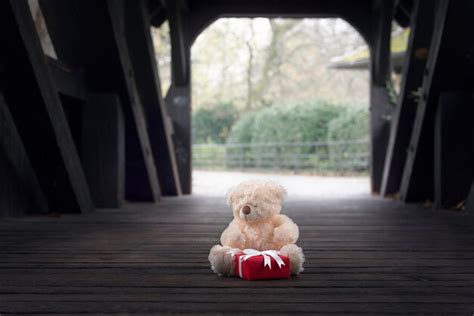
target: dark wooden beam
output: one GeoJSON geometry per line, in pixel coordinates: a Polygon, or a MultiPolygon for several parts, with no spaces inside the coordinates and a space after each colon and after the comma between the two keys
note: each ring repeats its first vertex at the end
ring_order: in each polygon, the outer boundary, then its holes
{"type": "Polygon", "coordinates": [[[30,161],[27,154],[10,112],[5,102],[3,95],[0,92],[0,216],[14,216],[23,215],[27,213],[45,213],[49,211],[49,207],[46,199],[43,194],[42,190],[30,161]]]}
{"type": "Polygon", "coordinates": [[[320,1],[296,0],[224,0],[202,0],[198,1],[188,1],[186,23],[191,26],[185,29],[186,35],[191,43],[210,23],[221,17],[259,17],[278,18],[282,17],[287,18],[334,18],[338,17],[347,20],[369,43],[372,30],[371,20],[372,10],[372,0],[358,0],[356,6],[353,1],[342,0],[320,1]]]}
{"type": "Polygon", "coordinates": [[[386,155],[381,187],[381,194],[385,196],[389,194],[394,194],[399,190],[410,139],[411,133],[416,112],[416,107],[418,99],[417,94],[421,88],[424,75],[425,67],[432,35],[434,12],[434,2],[431,0],[416,0],[414,7],[410,25],[410,36],[409,43],[404,61],[400,91],[397,104],[391,119],[390,134],[386,155]]]}
{"type": "Polygon", "coordinates": [[[191,114],[190,105],[191,99],[190,90],[190,86],[178,87],[172,84],[166,96],[166,103],[173,122],[173,142],[175,150],[176,160],[180,179],[182,194],[191,194],[192,186],[192,157],[191,134],[191,114]]]}
{"type": "Polygon", "coordinates": [[[449,1],[438,1],[434,23],[433,37],[430,46],[429,55],[424,74],[425,75],[421,91],[421,97],[418,103],[417,109],[406,160],[404,168],[400,190],[400,198],[405,201],[420,201],[433,198],[433,144],[434,110],[439,93],[439,80],[435,80],[436,76],[440,75],[437,67],[439,64],[439,54],[442,47],[442,42],[445,23],[448,9],[449,1]]]}
{"type": "Polygon", "coordinates": [[[434,141],[434,184],[435,192],[434,207],[438,209],[448,208],[449,209],[460,205],[467,199],[473,178],[474,174],[474,125],[472,125],[472,119],[474,116],[474,108],[473,93],[470,91],[452,91],[440,93],[439,103],[436,111],[434,141]]]}
{"type": "Polygon", "coordinates": [[[394,20],[402,27],[409,27],[412,23],[413,14],[414,8],[417,4],[415,3],[420,0],[398,0],[396,4],[396,6],[394,14],[394,20]]]}
{"type": "Polygon", "coordinates": [[[108,208],[121,208],[125,197],[124,189],[125,185],[125,129],[122,109],[118,95],[112,94],[95,94],[89,96],[88,101],[83,107],[82,150],[82,159],[86,176],[88,180],[94,202],[97,207],[108,208]]]}
{"type": "Polygon", "coordinates": [[[470,216],[474,216],[474,180],[471,184],[470,191],[467,198],[465,205],[465,209],[468,213],[470,216]]]}
{"type": "Polygon", "coordinates": [[[166,96],[166,103],[173,122],[173,140],[177,164],[179,172],[182,193],[187,194],[191,194],[192,180],[192,168],[191,164],[192,158],[191,133],[191,93],[190,70],[191,58],[190,60],[191,39],[185,34],[189,34],[189,29],[190,25],[187,24],[188,18],[184,9],[182,2],[166,1],[172,48],[172,84],[166,96]]]}
{"type": "Polygon", "coordinates": [[[157,201],[160,197],[160,192],[158,178],[147,131],[145,115],[135,86],[133,70],[129,60],[124,34],[123,3],[119,1],[110,1],[72,0],[68,1],[56,0],[40,0],[41,7],[57,54],[60,59],[73,67],[83,68],[90,93],[115,93],[119,94],[125,120],[126,142],[126,198],[133,201],[157,201]]]}
{"type": "Polygon", "coordinates": [[[147,21],[148,21],[150,25],[152,25],[156,27],[160,27],[162,24],[167,18],[166,8],[164,2],[164,0],[163,1],[159,1],[153,0],[154,1],[149,1],[147,17],[148,17],[147,21]]]}
{"type": "Polygon", "coordinates": [[[26,0],[0,1],[0,36],[3,42],[8,43],[8,49],[2,49],[0,53],[0,60],[5,61],[4,70],[2,74],[2,85],[6,101],[43,192],[48,202],[50,210],[57,212],[88,212],[94,208],[88,187],[61,102],[53,84],[46,58],[42,50],[39,38],[26,0]]]}
{"type": "Polygon", "coordinates": [[[390,45],[393,10],[393,1],[374,0],[373,16],[373,31],[370,44],[371,52],[371,78],[370,101],[370,122],[371,144],[371,186],[372,192],[376,193],[380,192],[387,145],[388,143],[390,118],[393,108],[388,98],[387,82],[390,80],[390,45]]]}
{"type": "Polygon", "coordinates": [[[189,84],[190,64],[190,60],[187,55],[188,48],[184,34],[185,20],[183,9],[183,0],[167,0],[166,2],[167,14],[169,23],[171,43],[172,65],[172,81],[177,86],[185,86],[189,84]]]}
{"type": "Polygon", "coordinates": [[[83,71],[78,70],[73,68],[58,60],[52,58],[48,58],[48,64],[50,69],[50,73],[55,87],[58,92],[65,95],[79,99],[79,100],[86,101],[88,96],[88,90],[83,71]]]}
{"type": "Polygon", "coordinates": [[[401,185],[400,196],[405,201],[420,201],[433,198],[434,186],[434,164],[433,160],[434,150],[434,119],[440,93],[444,91],[466,91],[472,94],[472,88],[474,84],[474,70],[472,58],[474,35],[469,31],[474,25],[474,4],[467,0],[457,1],[438,1],[435,21],[434,34],[431,44],[421,93],[422,95],[417,107],[417,111],[401,185]]]}
{"type": "Polygon", "coordinates": [[[161,190],[164,195],[179,195],[181,192],[181,188],[173,143],[167,122],[169,119],[165,103],[162,95],[158,70],[150,31],[151,25],[147,18],[146,2],[143,0],[127,0],[125,3],[125,23],[126,31],[125,33],[130,54],[130,59],[132,63],[134,76],[139,94],[146,114],[148,132],[150,139],[150,143],[155,161],[157,167],[161,190]]]}
{"type": "MultiPolygon", "coordinates": [[[[142,153],[145,158],[145,164],[150,184],[151,191],[153,194],[153,200],[158,201],[160,198],[161,192],[158,177],[158,172],[155,162],[154,153],[152,149],[147,128],[147,120],[143,105],[139,96],[136,84],[134,72],[125,36],[126,32],[125,19],[125,4],[124,0],[108,0],[107,2],[109,15],[114,39],[120,63],[120,69],[123,73],[125,84],[129,97],[129,101],[132,106],[132,111],[135,118],[137,129],[141,143],[142,153]]],[[[132,200],[135,195],[140,200],[141,192],[129,187],[127,197],[132,200]],[[134,190],[132,195],[132,192],[129,190],[134,190]]],[[[134,179],[130,185],[137,187],[143,179],[134,179]]],[[[127,173],[128,180],[132,180],[133,172],[127,173]]]]}

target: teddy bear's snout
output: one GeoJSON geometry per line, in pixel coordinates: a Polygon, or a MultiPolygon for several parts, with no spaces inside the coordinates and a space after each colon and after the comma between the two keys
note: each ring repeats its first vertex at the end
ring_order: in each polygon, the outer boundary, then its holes
{"type": "Polygon", "coordinates": [[[241,210],[244,215],[246,215],[250,214],[251,210],[251,209],[248,205],[244,205],[246,206],[243,206],[241,210]]]}

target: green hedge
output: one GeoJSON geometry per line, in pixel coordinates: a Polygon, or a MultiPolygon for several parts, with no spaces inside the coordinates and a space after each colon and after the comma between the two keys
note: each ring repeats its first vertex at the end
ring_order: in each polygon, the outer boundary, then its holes
{"type": "MultiPolygon", "coordinates": [[[[340,113],[338,117],[329,122],[327,138],[329,142],[338,142],[350,140],[358,140],[367,139],[369,134],[369,115],[367,107],[357,107],[347,107],[340,113]]],[[[365,170],[368,168],[366,155],[369,149],[367,147],[360,144],[342,144],[344,145],[331,146],[329,149],[329,159],[334,163],[339,163],[344,160],[349,169],[356,171],[359,170],[365,170]]]]}
{"type": "Polygon", "coordinates": [[[194,143],[207,143],[248,144],[248,146],[229,146],[225,149],[202,146],[196,146],[194,150],[195,161],[202,167],[277,169],[286,169],[322,171],[359,171],[367,169],[367,156],[368,150],[366,142],[340,143],[350,141],[367,139],[369,116],[367,108],[359,105],[337,105],[324,101],[319,101],[297,104],[275,105],[244,114],[241,118],[237,120],[237,112],[231,104],[222,104],[210,109],[200,109],[193,114],[193,137],[194,143]],[[313,143],[320,142],[325,145],[312,145],[298,146],[298,143],[313,143]],[[258,144],[278,144],[274,146],[262,146],[258,144]]]}
{"type": "MultiPolygon", "coordinates": [[[[262,109],[256,112],[249,113],[236,122],[226,143],[260,144],[265,143],[299,143],[325,141],[327,137],[329,122],[336,118],[342,109],[325,101],[317,101],[311,103],[276,105],[262,109]]],[[[270,148],[257,146],[252,148],[237,148],[227,150],[228,167],[242,167],[242,163],[238,166],[231,157],[244,156],[244,166],[254,166],[258,168],[286,168],[293,165],[295,154],[302,158],[298,168],[303,168],[307,160],[327,160],[328,154],[328,148],[275,146],[270,148]]]]}
{"type": "Polygon", "coordinates": [[[204,108],[200,108],[193,112],[192,121],[192,136],[194,144],[211,143],[225,143],[231,129],[238,117],[237,109],[230,103],[221,103],[223,104],[218,104],[211,107],[204,108]]]}
{"type": "Polygon", "coordinates": [[[317,102],[285,105],[276,105],[265,108],[258,111],[249,113],[236,122],[231,131],[226,143],[264,143],[325,141],[327,136],[329,122],[339,115],[341,108],[325,101],[315,101],[317,102]]]}

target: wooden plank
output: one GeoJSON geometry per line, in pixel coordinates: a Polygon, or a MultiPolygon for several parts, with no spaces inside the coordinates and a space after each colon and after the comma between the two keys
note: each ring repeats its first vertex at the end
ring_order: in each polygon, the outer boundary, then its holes
{"type": "MultiPolygon", "coordinates": [[[[302,18],[339,17],[345,19],[359,32],[365,40],[370,41],[370,36],[372,32],[372,27],[370,18],[373,5],[373,0],[359,0],[355,6],[351,1],[343,0],[321,1],[312,1],[300,0],[292,1],[270,0],[266,1],[244,0],[208,0],[204,1],[188,1],[184,4],[186,15],[185,22],[190,26],[183,29],[186,36],[191,42],[211,23],[221,17],[240,17],[247,18],[251,17],[286,18],[302,18]]],[[[161,15],[157,14],[155,19],[152,20],[153,25],[158,27],[163,21],[161,15]]],[[[166,12],[170,6],[177,6],[176,1],[169,1],[170,5],[165,1],[166,7],[166,12]]]]}
{"type": "Polygon", "coordinates": [[[370,100],[370,106],[371,160],[370,164],[371,174],[371,191],[379,194],[381,186],[384,164],[389,135],[389,119],[393,109],[388,98],[387,83],[390,78],[390,48],[391,30],[394,5],[393,1],[383,1],[379,0],[374,2],[373,21],[373,32],[370,44],[371,54],[371,77],[370,100]]]}
{"type": "MultiPolygon", "coordinates": [[[[59,58],[68,64],[84,70],[88,87],[91,93],[118,93],[122,105],[125,120],[126,142],[126,198],[133,201],[157,201],[160,197],[159,184],[146,125],[146,118],[136,88],[124,37],[123,12],[118,14],[109,12],[109,5],[106,0],[90,1],[71,0],[66,2],[61,0],[39,0],[47,23],[49,32],[59,58]],[[73,38],[71,34],[78,34],[73,38]]],[[[110,7],[123,6],[120,2],[112,2],[110,7]]]]}
{"type": "Polygon", "coordinates": [[[153,47],[150,31],[151,26],[148,20],[148,14],[145,1],[129,0],[125,2],[126,36],[130,57],[133,67],[133,73],[146,115],[148,134],[150,138],[150,144],[158,171],[158,176],[162,193],[173,196],[181,194],[181,188],[172,138],[166,121],[169,119],[166,109],[166,105],[161,93],[160,80],[153,47]]]}
{"type": "Polygon", "coordinates": [[[161,313],[211,313],[216,314],[257,312],[270,314],[303,313],[368,314],[466,313],[474,310],[474,222],[471,218],[452,212],[426,210],[416,205],[408,205],[370,197],[346,199],[298,199],[290,195],[284,211],[301,227],[298,244],[303,247],[307,260],[302,274],[289,280],[250,282],[236,278],[219,278],[208,268],[207,255],[210,247],[218,241],[221,232],[232,218],[232,211],[226,206],[224,197],[195,196],[166,199],[157,204],[132,204],[121,210],[100,210],[87,216],[64,216],[59,219],[32,217],[14,221],[0,221],[0,311],[23,313],[161,313]],[[257,309],[246,304],[256,296],[261,303],[257,309]]]}
{"type": "Polygon", "coordinates": [[[472,92],[448,91],[440,94],[435,120],[434,147],[434,180],[435,192],[434,207],[439,209],[460,207],[468,196],[474,173],[474,166],[472,162],[474,161],[474,128],[470,120],[474,115],[474,105],[472,97],[472,92]]]}
{"type": "Polygon", "coordinates": [[[35,173],[19,135],[12,117],[2,94],[0,92],[0,216],[15,216],[24,215],[27,213],[44,213],[48,212],[48,205],[42,191],[35,173]]]}
{"type": "Polygon", "coordinates": [[[119,97],[114,94],[96,94],[89,96],[88,101],[83,107],[82,149],[82,160],[86,176],[88,180],[94,202],[96,207],[109,208],[120,208],[123,204],[125,196],[124,192],[125,182],[125,140],[124,121],[119,97]]]}
{"type": "Polygon", "coordinates": [[[4,95],[43,192],[48,202],[50,210],[56,212],[88,212],[94,208],[87,184],[60,99],[54,88],[45,56],[40,43],[27,2],[28,1],[3,1],[0,6],[2,14],[0,30],[2,39],[9,44],[9,48],[2,50],[0,59],[5,60],[4,79],[4,95]]]}
{"type": "Polygon", "coordinates": [[[431,40],[432,34],[434,14],[434,2],[429,0],[417,0],[415,2],[410,24],[410,37],[406,55],[403,67],[401,85],[397,105],[393,113],[390,125],[390,136],[387,149],[382,181],[381,188],[381,194],[385,196],[389,194],[393,194],[399,191],[405,161],[416,111],[417,99],[416,95],[422,84],[428,51],[431,40]]]}

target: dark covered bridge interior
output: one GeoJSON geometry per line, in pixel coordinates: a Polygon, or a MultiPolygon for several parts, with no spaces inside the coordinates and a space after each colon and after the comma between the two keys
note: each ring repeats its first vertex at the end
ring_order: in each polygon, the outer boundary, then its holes
{"type": "Polygon", "coordinates": [[[474,2],[467,0],[199,0],[1,0],[0,5],[0,265],[0,314],[63,314],[268,313],[459,314],[474,314],[474,140],[472,119],[474,112],[474,2]],[[251,282],[234,278],[220,278],[211,272],[206,255],[232,217],[224,199],[191,195],[191,47],[196,37],[211,23],[221,17],[338,17],[346,20],[362,35],[370,49],[370,171],[372,196],[326,200],[290,200],[285,209],[300,227],[299,243],[306,253],[305,272],[288,280],[251,282]],[[390,105],[387,81],[390,75],[390,36],[393,22],[411,31],[402,71],[400,94],[395,106],[390,105]],[[162,91],[149,28],[163,24],[169,22],[172,54],[172,82],[169,91],[162,91]],[[40,30],[47,30],[51,52],[45,46],[40,30]],[[35,15],[32,7],[40,8],[41,16],[35,15]]]}

